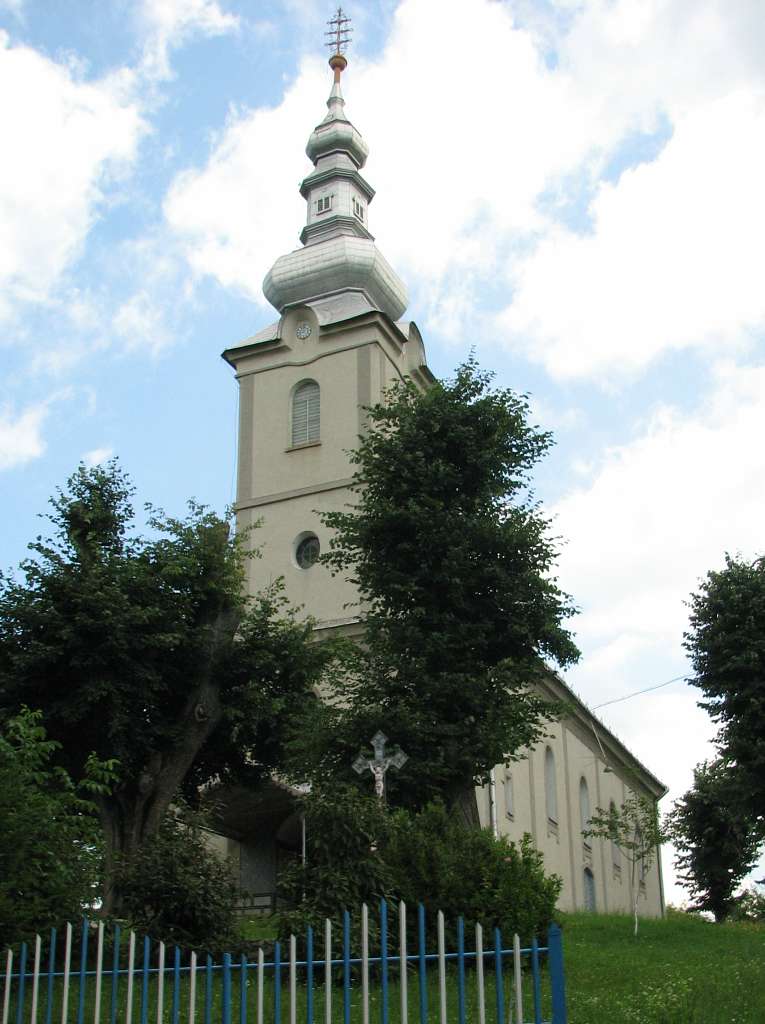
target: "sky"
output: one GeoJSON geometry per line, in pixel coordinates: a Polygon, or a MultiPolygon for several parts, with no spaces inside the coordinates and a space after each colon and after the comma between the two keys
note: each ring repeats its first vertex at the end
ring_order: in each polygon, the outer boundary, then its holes
{"type": "MultiPolygon", "coordinates": [[[[499,384],[529,394],[534,421],[554,433],[557,444],[536,473],[535,488],[560,540],[559,581],[581,609],[573,625],[583,658],[564,678],[593,707],[689,673],[682,645],[688,597],[729,552],[751,558],[763,553],[765,512],[765,6],[750,0],[347,0],[355,32],[343,84],[347,113],[371,147],[365,175],[377,192],[368,215],[378,246],[405,281],[433,372],[447,377],[472,349],[499,384]]],[[[331,80],[322,43],[332,4],[313,0],[0,0],[0,421],[1,567],[15,566],[44,525],[37,517],[80,461],[93,465],[117,454],[143,499],[180,514],[191,496],[221,511],[234,499],[237,403],[235,380],[219,352],[277,319],[260,286],[276,257],[297,247],[306,212],[297,185],[310,169],[304,143],[323,114],[331,80]]],[[[683,678],[654,692],[600,708],[599,716],[670,789],[665,808],[689,787],[693,765],[712,754],[713,727],[683,678]]],[[[669,900],[683,901],[667,850],[663,862],[669,900]]]]}

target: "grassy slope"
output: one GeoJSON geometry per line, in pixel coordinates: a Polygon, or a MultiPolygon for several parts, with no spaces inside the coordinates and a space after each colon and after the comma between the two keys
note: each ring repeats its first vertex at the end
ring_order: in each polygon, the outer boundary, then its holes
{"type": "Polygon", "coordinates": [[[638,938],[633,940],[631,919],[623,916],[567,915],[564,927],[564,944],[570,1024],[755,1024],[765,1024],[765,927],[748,925],[716,925],[689,915],[671,912],[665,921],[641,921],[638,938]]]}
{"type": "MultiPolygon", "coordinates": [[[[637,940],[632,936],[632,920],[629,916],[580,914],[564,915],[564,949],[570,1024],[765,1024],[765,926],[739,925],[715,925],[694,916],[671,912],[666,920],[641,920],[637,940]]],[[[246,929],[252,938],[270,938],[275,932],[274,920],[259,918],[246,929]]],[[[468,979],[468,1023],[475,1024],[477,1015],[472,992],[473,981],[468,979]]],[[[454,984],[450,970],[449,985],[450,1010],[456,1011],[454,984]]],[[[395,971],[391,987],[393,1019],[397,1021],[395,971]]],[[[416,1019],[415,983],[412,979],[410,995],[412,1019],[416,1019]]],[[[489,994],[487,1018],[494,1021],[493,1000],[489,994]]],[[[432,1011],[436,994],[434,976],[430,980],[432,1011]]],[[[372,1001],[376,1007],[377,995],[373,986],[372,1001]]],[[[545,997],[545,1014],[549,1014],[548,1001],[545,997]]],[[[359,993],[354,990],[354,1009],[359,993]]],[[[532,1013],[527,1003],[527,1018],[532,1013]]]]}

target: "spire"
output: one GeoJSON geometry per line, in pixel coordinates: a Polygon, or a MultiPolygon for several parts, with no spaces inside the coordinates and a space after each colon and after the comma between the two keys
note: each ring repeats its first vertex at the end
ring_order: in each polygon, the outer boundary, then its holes
{"type": "Polygon", "coordinates": [[[300,191],[307,204],[307,219],[300,236],[304,248],[279,258],[265,278],[263,287],[266,298],[281,312],[290,306],[345,292],[363,293],[371,308],[383,311],[396,321],[407,306],[406,291],[403,284],[376,248],[368,227],[368,209],[375,193],[360,172],[368,157],[368,148],[361,135],[347,118],[340,80],[348,62],[344,52],[350,38],[349,19],[338,6],[335,17],[328,22],[331,54],[329,61],[334,80],[327,104],[327,114],[311,133],[305,151],[315,169],[301,182],[300,191]]]}

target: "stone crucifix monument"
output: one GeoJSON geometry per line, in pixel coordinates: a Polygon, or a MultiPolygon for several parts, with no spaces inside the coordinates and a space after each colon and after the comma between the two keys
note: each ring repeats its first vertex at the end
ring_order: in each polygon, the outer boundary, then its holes
{"type": "Polygon", "coordinates": [[[381,801],[385,801],[385,777],[388,770],[392,767],[399,769],[407,762],[409,756],[399,749],[392,755],[385,755],[385,748],[388,738],[379,730],[372,738],[371,743],[375,754],[371,759],[360,754],[351,766],[360,775],[369,770],[373,775],[375,786],[375,794],[381,801]]]}

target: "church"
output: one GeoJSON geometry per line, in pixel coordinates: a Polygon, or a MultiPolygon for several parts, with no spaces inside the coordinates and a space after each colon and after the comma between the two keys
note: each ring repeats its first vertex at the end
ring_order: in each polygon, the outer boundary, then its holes
{"type": "MultiPolygon", "coordinates": [[[[318,560],[329,539],[319,513],[343,509],[349,499],[352,471],[348,456],[364,427],[365,408],[380,401],[388,384],[407,376],[425,390],[433,381],[419,328],[406,318],[407,288],[374,244],[369,215],[375,192],[362,174],[369,147],[346,115],[340,80],[347,63],[339,45],[329,62],[334,74],[326,115],[310,136],[305,150],[314,167],[299,187],[307,209],[298,249],[278,258],[264,280],[263,291],[280,318],[222,353],[236,374],[239,388],[238,480],[235,506],[239,530],[258,521],[262,558],[250,562],[248,585],[252,593],[277,576],[285,580],[287,598],[314,616],[318,638],[337,632],[360,637],[364,624],[350,611],[356,596],[350,583],[332,575],[318,560]]],[[[541,686],[544,696],[567,704],[568,717],[551,725],[548,737],[521,760],[494,768],[489,783],[476,791],[481,824],[514,842],[528,832],[544,857],[545,869],[562,877],[562,910],[631,911],[630,865],[615,844],[581,834],[595,808],[619,807],[631,790],[657,803],[667,790],[552,671],[541,686]]],[[[301,823],[294,809],[294,793],[275,780],[261,792],[232,791],[228,796],[224,827],[214,843],[237,864],[244,908],[255,910],[275,906],[276,879],[282,859],[301,853],[301,823]]],[[[639,913],[658,917],[665,911],[660,856],[639,867],[639,913]]]]}

